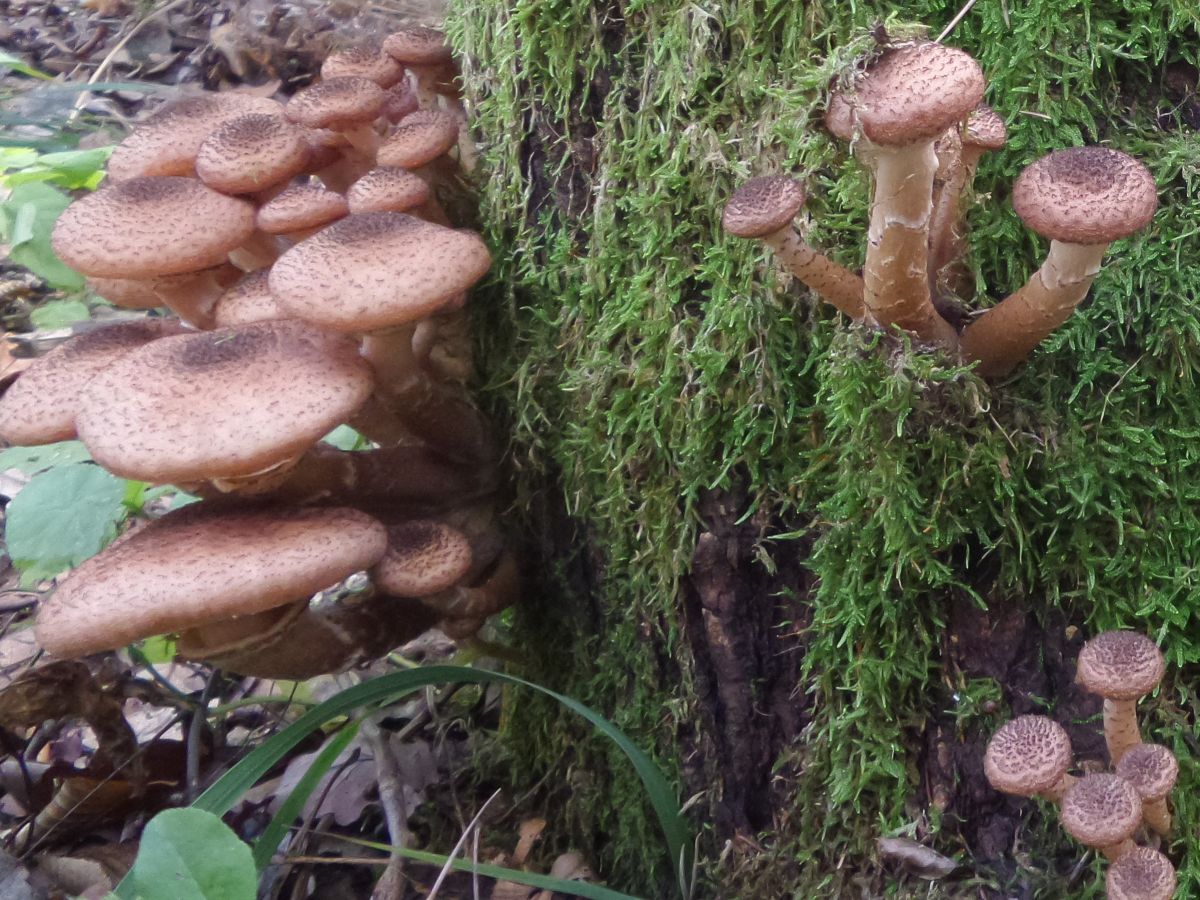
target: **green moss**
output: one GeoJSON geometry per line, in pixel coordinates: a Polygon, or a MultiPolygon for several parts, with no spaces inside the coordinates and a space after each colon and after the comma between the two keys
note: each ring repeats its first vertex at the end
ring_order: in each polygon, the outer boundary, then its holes
{"type": "MultiPolygon", "coordinates": [[[[1161,186],[1162,208],[1150,230],[1114,248],[1085,308],[1011,378],[991,388],[965,371],[842,323],[789,283],[759,246],[721,235],[718,209],[747,175],[785,169],[809,174],[812,239],[849,264],[861,262],[868,181],[818,127],[827,82],[873,43],[866,30],[888,13],[941,30],[960,3],[637,2],[592,5],[581,0],[455,0],[448,30],[472,62],[466,75],[487,147],[482,210],[497,257],[491,307],[483,310],[488,401],[510,432],[518,511],[564,509],[585,527],[574,549],[596,557],[599,609],[584,608],[565,559],[517,619],[518,633],[542,662],[534,675],[599,708],[676,770],[696,698],[689,650],[680,639],[680,584],[694,547],[699,493],[744,477],[756,502],[805,527],[771,541],[765,555],[795,552],[792,540],[816,538],[807,565],[817,577],[804,684],[818,715],[781,770],[802,761],[795,819],[760,839],[758,864],[714,863],[721,848],[707,845],[708,873],[731,896],[749,881],[821,897],[876,881],[872,839],[911,824],[915,740],[940,693],[939,637],[952,594],[998,604],[1015,595],[1034,599],[1034,610],[1063,607],[1093,628],[1134,624],[1163,639],[1176,666],[1200,663],[1193,610],[1200,598],[1200,444],[1198,268],[1190,262],[1200,218],[1194,199],[1200,151],[1195,134],[1161,129],[1159,85],[1165,63],[1195,59],[1199,14],[1188,3],[1099,1],[1071,11],[1056,0],[977,4],[948,39],[979,57],[991,81],[987,99],[1010,123],[1010,146],[982,164],[972,224],[981,303],[1019,286],[1045,250],[1003,202],[1015,173],[1047,149],[1098,139],[1146,159],[1161,186]],[[996,567],[985,593],[963,573],[982,560],[996,567]],[[522,157],[531,130],[539,148],[531,164],[522,157]]],[[[560,834],[593,850],[609,882],[656,896],[664,877],[660,842],[631,778],[611,749],[536,700],[521,700],[508,723],[522,772],[550,783],[560,834]]],[[[1194,732],[1195,681],[1180,674],[1150,710],[1154,733],[1186,755],[1194,732]]],[[[1181,821],[1200,823],[1200,774],[1188,759],[1177,794],[1181,821]]],[[[1180,841],[1184,892],[1200,891],[1200,858],[1180,841]]],[[[958,710],[963,728],[991,721],[981,704],[958,710]]],[[[1074,852],[1046,828],[1046,858],[1074,852]]],[[[1064,897],[1064,883],[1047,871],[1043,895],[1064,897]]],[[[953,833],[937,833],[947,853],[961,852],[953,833]]]]}

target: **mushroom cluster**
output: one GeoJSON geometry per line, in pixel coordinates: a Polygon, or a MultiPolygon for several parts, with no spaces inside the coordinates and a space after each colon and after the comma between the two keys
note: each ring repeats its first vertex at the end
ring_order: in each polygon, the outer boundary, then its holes
{"type": "Polygon", "coordinates": [[[1136,700],[1155,689],[1165,672],[1162,654],[1150,638],[1130,631],[1103,632],[1087,642],[1079,653],[1076,680],[1083,688],[1104,697],[1104,732],[1114,771],[1071,776],[1072,750],[1067,732],[1053,719],[1040,715],[1022,715],[1006,723],[991,737],[983,764],[989,783],[999,792],[1026,797],[1040,796],[1058,805],[1063,829],[1086,846],[1098,849],[1111,863],[1106,880],[1109,900],[1168,900],[1173,896],[1177,878],[1170,861],[1154,848],[1134,844],[1141,828],[1160,839],[1168,837],[1172,824],[1166,798],[1176,783],[1179,763],[1165,746],[1142,742],[1135,713],[1136,700]]]}
{"type": "Polygon", "coordinates": [[[51,238],[57,255],[88,278],[92,289],[118,306],[143,309],[165,306],[173,314],[98,328],[55,349],[29,368],[0,399],[0,439],[28,445],[79,437],[99,465],[124,478],[183,487],[204,499],[130,532],[70,574],[40,609],[35,631],[44,649],[70,658],[115,648],[154,634],[176,633],[180,653],[247,674],[298,679],[377,657],[436,623],[457,640],[475,635],[487,617],[514,602],[519,569],[494,515],[495,453],[487,426],[464,387],[472,372],[465,296],[491,266],[481,236],[452,220],[438,198],[457,186],[473,153],[455,83],[456,69],[441,32],[415,26],[389,36],[380,48],[353,48],[329,56],[319,81],[283,102],[236,92],[201,94],[170,102],[132,132],[112,153],[104,186],[64,210],[51,238]],[[352,453],[319,442],[332,429],[347,422],[377,446],[352,453]],[[366,569],[369,587],[351,590],[343,584],[366,569]]]}
{"type": "Polygon", "coordinates": [[[843,267],[803,241],[790,224],[805,202],[804,185],[787,175],[762,175],[743,184],[729,199],[722,218],[725,231],[737,237],[763,239],[797,279],[854,321],[885,329],[899,328],[919,341],[943,347],[989,377],[1007,374],[1068,318],[1086,295],[1109,244],[1145,228],[1158,206],[1154,179],[1144,165],[1122,152],[1095,146],[1054,151],[1026,168],[1013,186],[1012,199],[1017,213],[1026,225],[1051,241],[1047,258],[1022,288],[990,308],[969,317],[960,313],[975,284],[966,265],[964,203],[982,153],[1003,148],[1007,130],[998,113],[981,103],[987,83],[979,64],[963,51],[932,42],[920,41],[887,47],[832,91],[824,123],[833,136],[850,143],[858,159],[872,170],[875,182],[862,276],[843,267]]]}

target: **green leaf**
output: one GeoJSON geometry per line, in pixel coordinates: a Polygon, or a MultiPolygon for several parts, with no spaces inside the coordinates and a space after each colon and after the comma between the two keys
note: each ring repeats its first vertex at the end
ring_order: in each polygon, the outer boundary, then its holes
{"type": "Polygon", "coordinates": [[[52,577],[94,555],[116,536],[118,525],[127,513],[124,505],[125,483],[97,466],[89,464],[77,463],[56,467],[35,476],[7,506],[5,538],[9,555],[25,577],[25,583],[52,577]]]}
{"type": "Polygon", "coordinates": [[[83,277],[65,265],[54,253],[50,245],[50,237],[56,219],[71,201],[66,194],[46,184],[37,182],[16,186],[0,207],[0,224],[10,247],[9,257],[14,262],[27,268],[56,288],[68,291],[81,290],[84,284],[83,277]]]}
{"type": "Polygon", "coordinates": [[[76,299],[61,299],[44,302],[30,313],[30,320],[36,328],[44,330],[53,330],[66,327],[76,322],[83,321],[90,318],[90,311],[86,304],[76,299]]]}
{"type": "Polygon", "coordinates": [[[170,637],[163,635],[159,635],[140,641],[140,651],[145,661],[152,665],[159,665],[171,662],[175,656],[175,641],[170,637]]]}
{"type": "Polygon", "coordinates": [[[16,469],[30,476],[51,468],[68,464],[89,461],[91,457],[85,446],[80,441],[71,440],[31,447],[15,447],[0,451],[0,471],[16,469]]]}
{"type": "Polygon", "coordinates": [[[351,427],[343,424],[337,427],[321,440],[325,443],[330,444],[344,451],[351,451],[362,449],[367,442],[365,438],[357,431],[351,427]]]}
{"type": "Polygon", "coordinates": [[[4,50],[0,50],[0,68],[8,69],[30,77],[42,80],[52,80],[52,76],[34,68],[26,63],[18,57],[4,50]]]}
{"type": "Polygon", "coordinates": [[[35,156],[20,166],[4,165],[8,169],[18,169],[0,177],[0,183],[10,188],[29,182],[49,182],[69,189],[94,188],[102,178],[106,162],[112,151],[112,146],[91,149],[54,152],[35,156]]]}
{"type": "Polygon", "coordinates": [[[143,831],[138,853],[131,874],[136,896],[145,900],[254,900],[257,888],[257,877],[250,848],[214,814],[193,808],[167,810],[155,816],[143,831]]]}

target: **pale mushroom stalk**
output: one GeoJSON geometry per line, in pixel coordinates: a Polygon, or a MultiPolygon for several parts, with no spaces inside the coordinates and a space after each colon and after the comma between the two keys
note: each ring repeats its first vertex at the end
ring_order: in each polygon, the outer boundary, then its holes
{"type": "Polygon", "coordinates": [[[1137,699],[1115,699],[1105,698],[1103,705],[1103,729],[1112,762],[1115,766],[1128,751],[1142,742],[1136,714],[1137,699]]]}
{"type": "Polygon", "coordinates": [[[964,283],[959,271],[943,274],[948,265],[963,270],[962,262],[965,255],[965,226],[962,214],[963,199],[974,178],[976,167],[986,148],[963,144],[956,164],[952,162],[946,180],[936,194],[930,226],[929,274],[934,290],[941,284],[949,284],[957,291],[961,291],[964,283]]]}
{"type": "Polygon", "coordinates": [[[1165,798],[1143,802],[1143,817],[1147,826],[1161,836],[1165,837],[1169,835],[1172,827],[1172,818],[1165,798]]]}
{"type": "Polygon", "coordinates": [[[1141,742],[1136,716],[1136,704],[1139,698],[1151,692],[1159,683],[1166,667],[1160,649],[1147,636],[1129,631],[1102,632],[1085,643],[1077,659],[1076,680],[1083,688],[1104,697],[1103,717],[1105,738],[1113,765],[1118,767],[1126,753],[1141,742]]]}
{"type": "Polygon", "coordinates": [[[282,251],[278,241],[275,237],[259,230],[255,230],[246,241],[237,248],[230,251],[229,258],[232,263],[244,271],[249,272],[271,267],[282,251]]]}
{"type": "Polygon", "coordinates": [[[833,306],[856,321],[863,321],[869,317],[864,302],[864,279],[833,261],[803,240],[790,224],[789,225],[759,239],[776,253],[789,271],[799,280],[833,306]]]}

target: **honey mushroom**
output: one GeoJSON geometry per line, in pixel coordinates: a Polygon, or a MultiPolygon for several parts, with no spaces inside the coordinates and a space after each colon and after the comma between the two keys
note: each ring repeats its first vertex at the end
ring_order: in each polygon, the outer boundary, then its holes
{"type": "Polygon", "coordinates": [[[1111,862],[1115,862],[1134,848],[1132,837],[1142,822],[1142,803],[1133,785],[1116,775],[1105,773],[1086,774],[1072,782],[1064,792],[1060,808],[1060,816],[1064,829],[1087,847],[1097,849],[1111,862]]]}
{"type": "Polygon", "coordinates": [[[1076,680],[1081,687],[1104,698],[1103,711],[1104,734],[1112,763],[1115,767],[1130,749],[1142,741],[1135,712],[1138,699],[1154,690],[1160,682],[1165,670],[1165,663],[1161,651],[1148,637],[1132,631],[1110,631],[1099,634],[1085,643],[1078,656],[1076,680]]]}
{"type": "Polygon", "coordinates": [[[1174,787],[1178,776],[1179,766],[1175,756],[1164,746],[1140,742],[1127,750],[1115,767],[1116,774],[1128,781],[1137,791],[1143,803],[1143,816],[1148,827],[1165,838],[1171,830],[1171,816],[1167,806],[1166,798],[1174,787]]]}
{"type": "Polygon", "coordinates": [[[1147,847],[1135,847],[1110,866],[1106,878],[1107,900],[1171,900],[1175,896],[1177,877],[1174,867],[1162,853],[1147,847]]]}
{"type": "Polygon", "coordinates": [[[1072,748],[1066,731],[1054,720],[1042,715],[1022,715],[1004,724],[989,741],[984,758],[985,776],[995,789],[1004,793],[1025,797],[1040,796],[1059,805],[1066,790],[1075,780],[1068,773],[1072,760],[1072,748]]]}

